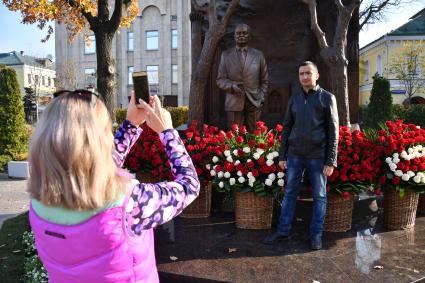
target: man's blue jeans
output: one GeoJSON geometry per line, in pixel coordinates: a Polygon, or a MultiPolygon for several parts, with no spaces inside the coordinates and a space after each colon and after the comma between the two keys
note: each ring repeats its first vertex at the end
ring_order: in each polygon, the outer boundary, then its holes
{"type": "Polygon", "coordinates": [[[313,196],[313,214],[310,226],[310,235],[322,234],[326,211],[326,185],[327,177],[323,174],[324,164],[324,159],[300,158],[298,157],[288,156],[287,161],[287,182],[285,187],[280,216],[279,223],[277,227],[278,232],[287,235],[290,233],[292,221],[294,216],[298,194],[301,186],[302,176],[304,169],[305,169],[311,183],[313,196]]]}

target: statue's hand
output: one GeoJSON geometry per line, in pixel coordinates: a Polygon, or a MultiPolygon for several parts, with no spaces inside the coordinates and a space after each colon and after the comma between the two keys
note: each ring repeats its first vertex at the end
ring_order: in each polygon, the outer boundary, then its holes
{"type": "Polygon", "coordinates": [[[236,83],[232,85],[232,87],[233,91],[237,94],[242,94],[240,95],[244,94],[243,89],[243,85],[238,83],[237,85],[236,83]]]}

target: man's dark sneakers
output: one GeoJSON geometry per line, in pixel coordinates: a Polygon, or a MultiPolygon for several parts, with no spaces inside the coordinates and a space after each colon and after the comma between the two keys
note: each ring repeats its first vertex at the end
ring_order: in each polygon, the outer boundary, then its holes
{"type": "Polygon", "coordinates": [[[313,250],[318,250],[322,249],[322,242],[320,233],[315,235],[311,236],[310,241],[310,248],[313,250]]]}
{"type": "Polygon", "coordinates": [[[280,241],[289,239],[290,235],[289,234],[285,234],[278,231],[275,231],[264,238],[262,242],[264,244],[271,245],[276,243],[280,241]]]}

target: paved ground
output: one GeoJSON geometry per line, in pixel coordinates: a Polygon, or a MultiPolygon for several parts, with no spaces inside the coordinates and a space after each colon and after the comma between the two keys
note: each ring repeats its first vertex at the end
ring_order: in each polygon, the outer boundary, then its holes
{"type": "Polygon", "coordinates": [[[155,234],[157,265],[160,273],[161,283],[172,282],[260,282],[268,283],[283,282],[329,282],[333,283],[366,282],[425,282],[425,215],[418,215],[415,229],[408,231],[388,231],[382,227],[382,208],[375,212],[371,211],[371,200],[362,200],[355,204],[352,230],[345,233],[324,233],[324,249],[320,251],[311,251],[308,247],[308,226],[310,219],[311,201],[299,201],[293,230],[294,234],[291,240],[281,242],[273,246],[264,245],[260,241],[271,231],[263,230],[244,230],[235,228],[232,213],[214,213],[209,219],[183,219],[178,217],[166,227],[157,229],[155,234]]]}
{"type": "Polygon", "coordinates": [[[6,174],[0,174],[0,228],[4,221],[17,215],[28,210],[28,195],[26,192],[27,181],[23,180],[9,179],[6,174]]]}

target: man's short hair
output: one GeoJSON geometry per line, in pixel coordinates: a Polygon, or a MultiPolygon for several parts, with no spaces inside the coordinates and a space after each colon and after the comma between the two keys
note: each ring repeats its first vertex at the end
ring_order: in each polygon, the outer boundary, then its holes
{"type": "Polygon", "coordinates": [[[299,66],[298,69],[301,67],[310,65],[314,67],[316,71],[317,72],[318,72],[318,68],[316,64],[314,62],[310,61],[306,61],[302,62],[299,66]]]}

